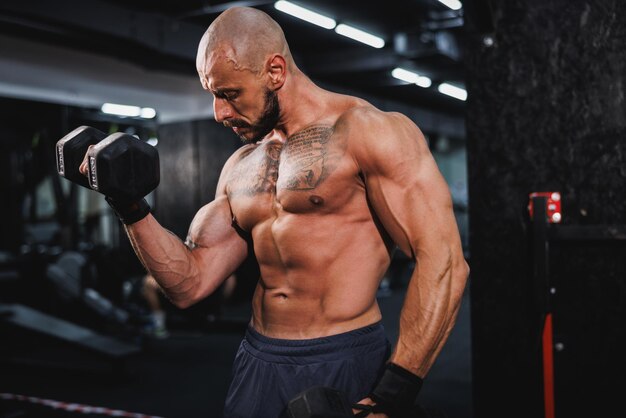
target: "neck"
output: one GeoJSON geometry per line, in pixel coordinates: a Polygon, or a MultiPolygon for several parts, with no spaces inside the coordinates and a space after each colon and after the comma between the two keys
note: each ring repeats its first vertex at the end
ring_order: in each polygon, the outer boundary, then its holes
{"type": "Polygon", "coordinates": [[[279,97],[281,109],[281,115],[278,123],[275,129],[287,137],[315,122],[324,113],[325,109],[319,104],[325,102],[322,97],[329,93],[318,86],[302,73],[298,71],[285,82],[279,93],[279,97]]]}

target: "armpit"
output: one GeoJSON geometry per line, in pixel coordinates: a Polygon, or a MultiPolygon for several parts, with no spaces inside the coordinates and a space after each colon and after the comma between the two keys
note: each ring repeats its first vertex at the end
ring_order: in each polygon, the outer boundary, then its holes
{"type": "Polygon", "coordinates": [[[237,221],[236,217],[233,214],[232,218],[231,225],[235,230],[240,237],[245,240],[249,242],[251,241],[251,234],[240,226],[237,221]]]}

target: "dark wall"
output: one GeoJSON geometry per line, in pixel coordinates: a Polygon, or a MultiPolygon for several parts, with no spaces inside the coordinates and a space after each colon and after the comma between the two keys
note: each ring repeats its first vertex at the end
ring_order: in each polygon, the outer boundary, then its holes
{"type": "MultiPolygon", "coordinates": [[[[471,279],[475,410],[476,417],[543,417],[540,352],[541,318],[539,308],[533,301],[529,226],[526,208],[530,191],[560,191],[563,196],[563,225],[626,224],[626,2],[619,0],[574,2],[567,0],[532,2],[513,0],[492,3],[495,43],[488,47],[472,23],[481,20],[468,15],[467,79],[469,94],[467,119],[470,216],[471,279]]],[[[555,352],[556,417],[599,416],[613,407],[619,408],[626,372],[626,246],[607,243],[580,243],[555,246],[549,261],[557,292],[554,300],[555,340],[564,349],[555,352]]]]}
{"type": "Polygon", "coordinates": [[[158,221],[181,238],[185,239],[190,224],[195,214],[201,207],[214,199],[217,184],[222,167],[228,158],[241,144],[238,138],[229,130],[211,120],[201,120],[162,125],[159,129],[159,141],[158,146],[161,168],[161,182],[156,192],[155,215],[158,221]]]}

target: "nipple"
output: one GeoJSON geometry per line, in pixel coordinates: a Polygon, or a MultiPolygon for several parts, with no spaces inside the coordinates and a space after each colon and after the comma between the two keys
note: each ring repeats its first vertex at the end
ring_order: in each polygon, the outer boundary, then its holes
{"type": "Polygon", "coordinates": [[[319,206],[323,204],[324,203],[324,199],[316,195],[312,195],[309,197],[309,201],[313,204],[317,206],[319,206]]]}

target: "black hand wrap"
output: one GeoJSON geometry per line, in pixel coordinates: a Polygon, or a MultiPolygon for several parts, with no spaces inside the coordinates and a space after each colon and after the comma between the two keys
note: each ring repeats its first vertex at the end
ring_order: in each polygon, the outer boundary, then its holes
{"type": "Polygon", "coordinates": [[[401,418],[413,416],[415,409],[415,402],[423,382],[422,378],[397,365],[392,363],[388,363],[384,372],[378,383],[370,395],[371,399],[376,402],[377,410],[385,413],[391,418],[401,418]]]}
{"type": "Polygon", "coordinates": [[[106,195],[105,199],[110,206],[124,224],[129,225],[139,221],[144,218],[149,214],[151,209],[145,198],[139,199],[141,200],[131,202],[122,200],[117,200],[106,195]]]}
{"type": "Polygon", "coordinates": [[[388,411],[380,405],[369,405],[361,404],[357,403],[352,405],[353,409],[361,411],[353,415],[356,418],[364,418],[372,414],[381,413],[385,413],[388,411]]]}

